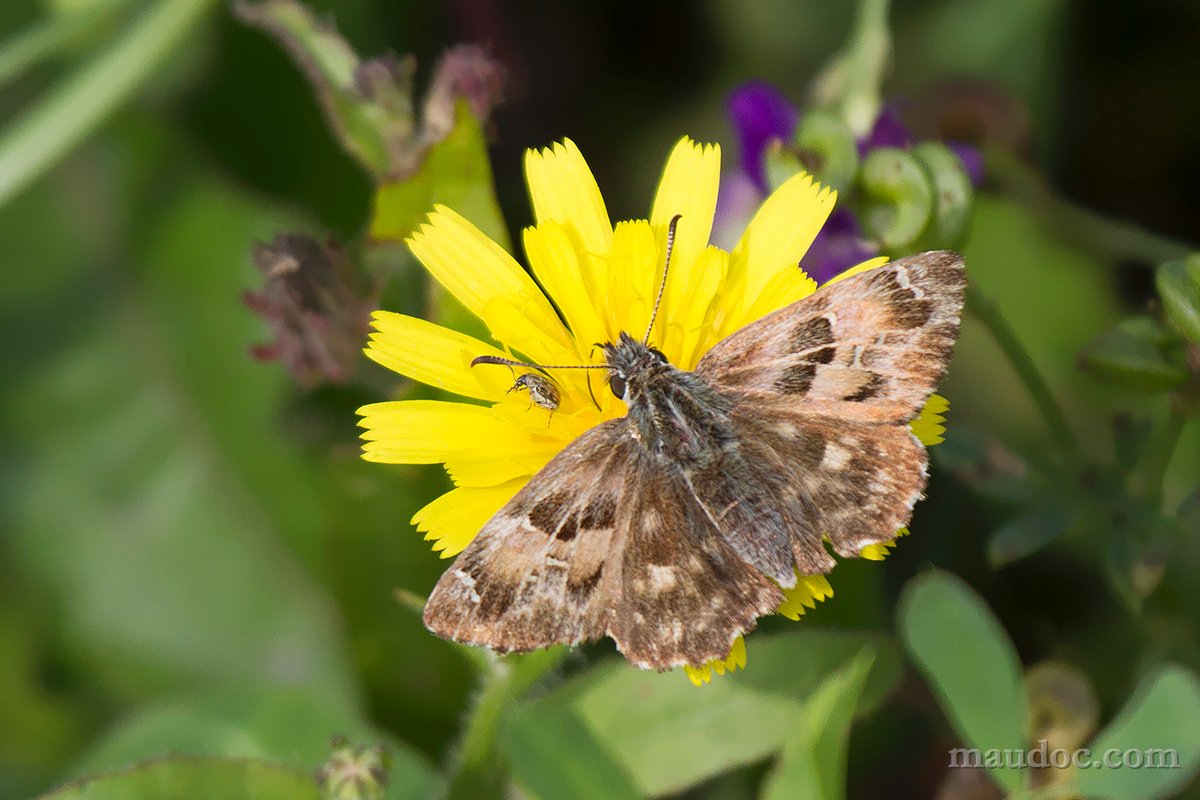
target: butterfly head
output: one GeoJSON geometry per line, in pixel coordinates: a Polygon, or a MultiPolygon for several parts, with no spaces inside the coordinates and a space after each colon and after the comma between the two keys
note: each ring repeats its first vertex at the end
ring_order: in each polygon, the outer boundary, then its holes
{"type": "Polygon", "coordinates": [[[675,370],[662,352],[635,339],[627,333],[621,332],[617,342],[598,345],[604,353],[609,374],[609,387],[613,394],[628,404],[643,394],[644,390],[656,376],[675,370]]]}

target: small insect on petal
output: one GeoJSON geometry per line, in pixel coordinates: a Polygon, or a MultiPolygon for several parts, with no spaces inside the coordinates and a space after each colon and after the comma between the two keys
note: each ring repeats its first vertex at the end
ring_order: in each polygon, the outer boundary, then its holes
{"type": "Polygon", "coordinates": [[[552,412],[558,409],[561,399],[560,392],[550,379],[535,373],[524,373],[517,377],[513,385],[508,391],[509,393],[522,389],[528,390],[531,406],[535,404],[552,412]]]}

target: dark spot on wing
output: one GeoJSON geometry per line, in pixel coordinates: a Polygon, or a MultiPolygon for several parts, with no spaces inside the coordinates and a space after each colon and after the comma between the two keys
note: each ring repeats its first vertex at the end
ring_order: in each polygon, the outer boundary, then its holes
{"type": "Polygon", "coordinates": [[[836,348],[828,346],[808,355],[808,361],[816,363],[827,364],[832,361],[836,353],[836,348]]]}
{"type": "Polygon", "coordinates": [[[483,619],[498,619],[509,609],[514,600],[514,591],[515,587],[497,580],[490,580],[483,585],[476,613],[483,619]]]}
{"type": "Polygon", "coordinates": [[[859,402],[867,400],[878,395],[886,384],[886,379],[882,376],[876,373],[869,373],[869,377],[862,387],[855,392],[844,397],[844,401],[859,402]]]}
{"type": "Polygon", "coordinates": [[[557,491],[537,502],[529,512],[530,523],[534,528],[563,541],[570,541],[577,533],[578,522],[576,514],[570,511],[573,499],[567,491],[557,491]]]}
{"type": "Polygon", "coordinates": [[[773,385],[776,389],[785,394],[805,394],[810,388],[816,373],[816,365],[809,363],[800,363],[787,367],[773,385]]]}
{"type": "Polygon", "coordinates": [[[788,340],[789,353],[798,353],[831,344],[833,340],[832,325],[827,317],[822,316],[810,318],[801,323],[792,333],[788,340]]]}
{"type": "Polygon", "coordinates": [[[892,304],[892,318],[895,324],[899,327],[908,329],[920,327],[926,323],[932,315],[934,308],[933,301],[926,299],[917,299],[909,293],[908,297],[892,304]]]}
{"type": "Polygon", "coordinates": [[[584,509],[579,520],[579,527],[585,529],[604,529],[612,527],[615,519],[616,503],[615,498],[610,495],[603,495],[592,500],[584,509]]]}

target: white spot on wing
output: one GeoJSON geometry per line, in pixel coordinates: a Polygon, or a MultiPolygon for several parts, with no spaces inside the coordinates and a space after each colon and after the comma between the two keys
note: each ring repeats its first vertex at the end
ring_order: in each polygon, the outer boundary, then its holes
{"type": "Polygon", "coordinates": [[[837,444],[827,443],[820,465],[824,469],[835,471],[844,469],[849,462],[851,455],[851,451],[837,444]]]}

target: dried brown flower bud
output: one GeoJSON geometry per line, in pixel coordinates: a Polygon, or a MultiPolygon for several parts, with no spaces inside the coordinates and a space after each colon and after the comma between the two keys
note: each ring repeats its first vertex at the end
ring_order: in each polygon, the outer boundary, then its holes
{"type": "Polygon", "coordinates": [[[272,343],[252,347],[251,352],[257,359],[283,361],[299,385],[309,388],[328,382],[341,383],[351,378],[369,330],[369,317],[376,300],[355,284],[348,260],[340,247],[332,241],[322,244],[307,236],[295,234],[278,234],[270,244],[259,243],[254,247],[253,260],[265,279],[262,289],[244,294],[246,305],[266,320],[274,336],[272,343]]]}

